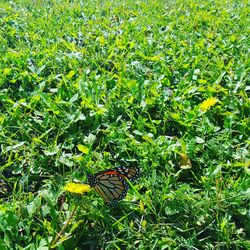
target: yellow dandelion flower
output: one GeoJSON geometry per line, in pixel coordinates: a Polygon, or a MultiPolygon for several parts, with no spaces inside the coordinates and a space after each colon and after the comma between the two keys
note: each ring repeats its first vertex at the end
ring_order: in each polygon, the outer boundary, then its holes
{"type": "Polygon", "coordinates": [[[210,97],[212,98],[209,98],[201,103],[200,105],[200,109],[204,110],[202,111],[207,111],[210,107],[214,106],[219,100],[216,98],[214,97],[210,97]]]}
{"type": "Polygon", "coordinates": [[[64,188],[67,191],[71,193],[78,194],[82,194],[86,192],[89,192],[90,188],[91,189],[90,185],[82,183],[77,183],[69,182],[71,183],[67,183],[64,188]]]}

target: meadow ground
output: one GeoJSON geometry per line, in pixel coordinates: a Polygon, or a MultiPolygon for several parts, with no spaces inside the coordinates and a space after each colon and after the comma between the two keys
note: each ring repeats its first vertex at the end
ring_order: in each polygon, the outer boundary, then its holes
{"type": "Polygon", "coordinates": [[[136,0],[118,1],[98,0],[74,1],[52,0],[36,1],[26,0],[8,1],[0,0],[0,205],[0,249],[250,249],[250,222],[249,202],[250,196],[249,143],[249,13],[250,8],[247,0],[185,0],[136,0]],[[118,166],[139,167],[142,174],[137,183],[131,186],[126,197],[114,208],[107,206],[93,189],[80,196],[65,191],[65,185],[70,182],[87,182],[86,174],[118,166]]]}

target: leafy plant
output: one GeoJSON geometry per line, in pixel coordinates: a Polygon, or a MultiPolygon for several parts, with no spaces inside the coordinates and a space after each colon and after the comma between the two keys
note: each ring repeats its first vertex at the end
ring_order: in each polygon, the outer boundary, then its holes
{"type": "Polygon", "coordinates": [[[145,249],[249,249],[249,206],[249,79],[249,43],[248,26],[249,6],[247,0],[181,1],[129,1],[35,1],[26,0],[22,1],[0,1],[0,164],[0,249],[44,249],[56,247],[60,249],[132,249],[136,248],[145,249]],[[115,209],[107,207],[94,192],[89,192],[81,198],[68,195],[63,188],[67,182],[87,182],[85,174],[123,165],[140,167],[142,174],[139,182],[115,209]]]}

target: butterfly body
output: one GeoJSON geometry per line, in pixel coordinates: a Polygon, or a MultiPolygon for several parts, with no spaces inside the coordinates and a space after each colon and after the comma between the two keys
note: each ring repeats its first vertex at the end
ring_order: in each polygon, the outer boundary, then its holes
{"type": "Polygon", "coordinates": [[[121,200],[126,196],[128,189],[129,185],[127,181],[128,180],[132,182],[134,182],[139,176],[139,169],[134,167],[117,167],[117,168],[105,170],[96,174],[88,174],[87,176],[90,186],[94,188],[104,200],[105,202],[110,204],[111,205],[115,204],[120,200],[121,200]]]}

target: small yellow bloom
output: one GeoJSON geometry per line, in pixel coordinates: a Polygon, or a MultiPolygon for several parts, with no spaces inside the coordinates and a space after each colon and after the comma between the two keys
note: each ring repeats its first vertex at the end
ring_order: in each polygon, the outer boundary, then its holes
{"type": "Polygon", "coordinates": [[[69,182],[71,183],[67,183],[64,188],[65,188],[65,190],[75,194],[82,194],[86,192],[89,192],[90,188],[91,189],[90,185],[81,183],[77,183],[69,182]]]}
{"type": "Polygon", "coordinates": [[[204,110],[202,111],[207,111],[210,107],[214,106],[218,101],[218,99],[214,97],[212,97],[204,101],[200,104],[200,109],[204,110]]]}

